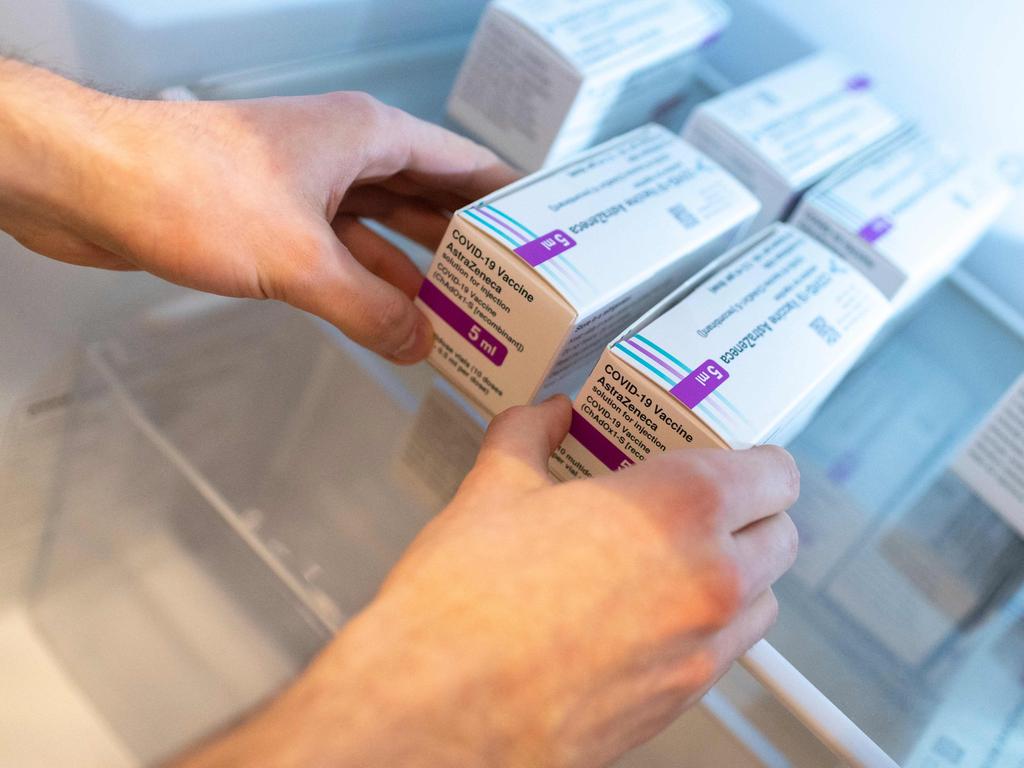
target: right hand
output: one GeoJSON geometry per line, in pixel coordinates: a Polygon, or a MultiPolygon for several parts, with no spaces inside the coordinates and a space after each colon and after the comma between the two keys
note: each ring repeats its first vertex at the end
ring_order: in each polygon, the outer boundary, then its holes
{"type": "Polygon", "coordinates": [[[121,270],[144,270],[174,283],[225,296],[281,300],[326,319],[358,343],[397,363],[414,363],[428,355],[434,339],[430,324],[412,301],[423,279],[417,267],[403,251],[363,223],[370,218],[433,251],[441,240],[453,211],[519,176],[483,146],[358,93],[217,102],[165,102],[124,99],[92,91],[44,71],[0,58],[0,227],[33,251],[73,264],[121,270]]]}
{"type": "MultiPolygon", "coordinates": [[[[771,447],[734,451],[688,449],[661,455],[609,476],[557,485],[548,477],[546,460],[568,429],[570,404],[562,397],[538,406],[512,409],[494,419],[475,466],[448,507],[418,537],[387,580],[376,600],[342,633],[275,708],[292,714],[287,732],[293,749],[302,743],[324,743],[318,732],[335,734],[334,765],[602,766],[664,728],[685,708],[697,701],[774,622],[778,607],[770,586],[794,562],[798,535],[785,510],[797,500],[799,480],[794,461],[783,449],[771,447]],[[334,702],[337,710],[316,712],[309,702],[334,702]],[[346,709],[345,694],[358,697],[358,708],[346,709]],[[341,722],[347,734],[338,745],[341,722]]],[[[309,762],[323,753],[298,753],[309,762]]]]}

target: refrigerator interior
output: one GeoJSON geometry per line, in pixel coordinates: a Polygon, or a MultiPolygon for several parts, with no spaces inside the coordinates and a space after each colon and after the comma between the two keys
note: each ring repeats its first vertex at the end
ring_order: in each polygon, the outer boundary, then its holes
{"type": "MultiPolygon", "coordinates": [[[[6,431],[0,480],[8,502],[0,563],[7,636],[33,640],[70,683],[68,698],[101,737],[103,764],[153,763],[231,721],[285,683],[367,599],[409,540],[452,492],[471,462],[482,433],[482,422],[426,368],[393,369],[314,320],[277,306],[243,304],[171,292],[167,301],[68,354],[16,409],[6,431]]],[[[783,617],[768,639],[902,765],[962,765],[1008,766],[1023,754],[1024,676],[1020,541],[948,470],[966,440],[1024,367],[1021,317],[992,288],[989,261],[978,270],[989,286],[964,271],[935,290],[874,348],[791,447],[804,469],[804,497],[794,513],[804,541],[798,566],[779,586],[783,617]],[[935,534],[926,514],[937,506],[950,522],[973,516],[988,521],[969,530],[971,544],[998,544],[1001,560],[979,571],[953,528],[935,534]],[[951,588],[960,600],[951,605],[935,598],[936,584],[951,588]]],[[[176,94],[212,99],[359,88],[435,122],[469,37],[459,35],[201,78],[176,94]]],[[[739,668],[664,736],[625,759],[623,765],[759,765],[823,766],[833,762],[826,749],[739,668]]],[[[746,77],[800,55],[808,46],[786,26],[769,18],[764,34],[793,37],[771,61],[744,62],[746,77]]],[[[692,104],[745,73],[708,68],[692,98],[662,119],[677,128],[692,104]]],[[[1012,241],[996,236],[981,249],[998,257],[1012,241]]],[[[724,61],[735,45],[727,40],[711,61],[724,61]]],[[[430,255],[406,243],[422,266],[430,255]]]]}

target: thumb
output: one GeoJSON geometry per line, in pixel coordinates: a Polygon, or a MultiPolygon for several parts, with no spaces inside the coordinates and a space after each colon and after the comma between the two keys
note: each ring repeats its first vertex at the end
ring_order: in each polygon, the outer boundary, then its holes
{"type": "Polygon", "coordinates": [[[536,406],[521,406],[508,409],[493,419],[486,434],[473,471],[474,476],[482,475],[504,485],[514,484],[521,488],[535,487],[549,483],[547,467],[550,455],[568,432],[571,414],[571,402],[563,395],[557,395],[536,406]]]}
{"type": "Polygon", "coordinates": [[[402,290],[376,275],[359,262],[328,228],[325,235],[317,241],[317,253],[310,258],[291,263],[275,281],[273,297],[318,316],[334,325],[355,342],[394,362],[406,364],[420,361],[428,355],[433,341],[433,332],[429,321],[402,290]]]}

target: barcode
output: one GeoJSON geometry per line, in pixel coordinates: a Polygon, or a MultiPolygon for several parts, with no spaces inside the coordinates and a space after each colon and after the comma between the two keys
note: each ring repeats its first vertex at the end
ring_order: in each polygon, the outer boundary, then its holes
{"type": "Polygon", "coordinates": [[[699,224],[699,220],[684,204],[676,204],[669,209],[669,213],[686,229],[691,229],[699,224]]]}
{"type": "Polygon", "coordinates": [[[834,345],[840,338],[840,333],[821,316],[816,316],[810,323],[810,327],[824,340],[827,345],[834,345]]]}

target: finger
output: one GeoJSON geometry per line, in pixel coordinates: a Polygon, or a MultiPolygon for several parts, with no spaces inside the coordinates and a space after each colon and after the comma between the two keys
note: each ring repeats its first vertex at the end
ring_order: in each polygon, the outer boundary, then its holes
{"type": "Polygon", "coordinates": [[[37,229],[27,233],[16,232],[12,235],[20,244],[33,251],[58,261],[77,266],[84,266],[115,271],[138,271],[139,267],[118,255],[85,240],[57,229],[46,230],[37,229]]]}
{"type": "Polygon", "coordinates": [[[782,576],[795,563],[798,547],[798,535],[796,527],[788,514],[782,513],[757,521],[735,533],[736,560],[740,565],[743,594],[749,599],[764,592],[782,576]]]}
{"type": "Polygon", "coordinates": [[[356,342],[396,363],[408,364],[421,360],[429,353],[433,340],[433,333],[429,322],[402,290],[379,277],[359,263],[328,227],[315,240],[314,253],[307,253],[288,262],[286,267],[262,278],[267,295],[317,315],[331,323],[356,342]]]}
{"type": "Polygon", "coordinates": [[[455,211],[475,201],[441,188],[433,187],[413,180],[402,174],[398,175],[376,182],[377,186],[400,195],[425,201],[429,205],[441,211],[448,213],[455,211]]]}
{"type": "Polygon", "coordinates": [[[369,271],[386,282],[398,287],[401,291],[411,298],[415,297],[423,278],[419,270],[402,250],[355,218],[348,216],[338,216],[331,226],[338,237],[356,259],[369,271]]]}
{"type": "Polygon", "coordinates": [[[430,250],[436,249],[449,225],[450,217],[422,201],[400,195],[377,186],[354,187],[348,191],[338,208],[338,214],[372,219],[422,245],[430,250]]]}
{"type": "Polygon", "coordinates": [[[376,136],[377,141],[372,154],[360,178],[382,178],[404,173],[410,178],[425,185],[449,191],[470,200],[475,200],[515,180],[520,174],[499,159],[493,152],[470,140],[434,124],[419,119],[397,109],[384,108],[376,136]]]}
{"type": "Polygon", "coordinates": [[[777,598],[772,590],[768,589],[762,593],[725,628],[719,631],[712,642],[719,664],[720,672],[719,677],[727,671],[729,666],[765,636],[777,620],[779,609],[777,598]]]}
{"type": "Polygon", "coordinates": [[[549,457],[568,431],[572,405],[565,396],[558,395],[536,406],[521,406],[508,409],[494,418],[487,431],[473,472],[501,478],[503,483],[514,482],[519,487],[547,484],[549,480],[547,467],[549,457]]]}
{"type": "Polygon", "coordinates": [[[662,506],[704,510],[709,519],[732,533],[758,520],[788,509],[799,496],[799,473],[793,458],[784,450],[774,446],[764,446],[745,450],[697,449],[682,449],[660,454],[614,475],[639,490],[647,489],[646,496],[659,501],[662,506]]]}

